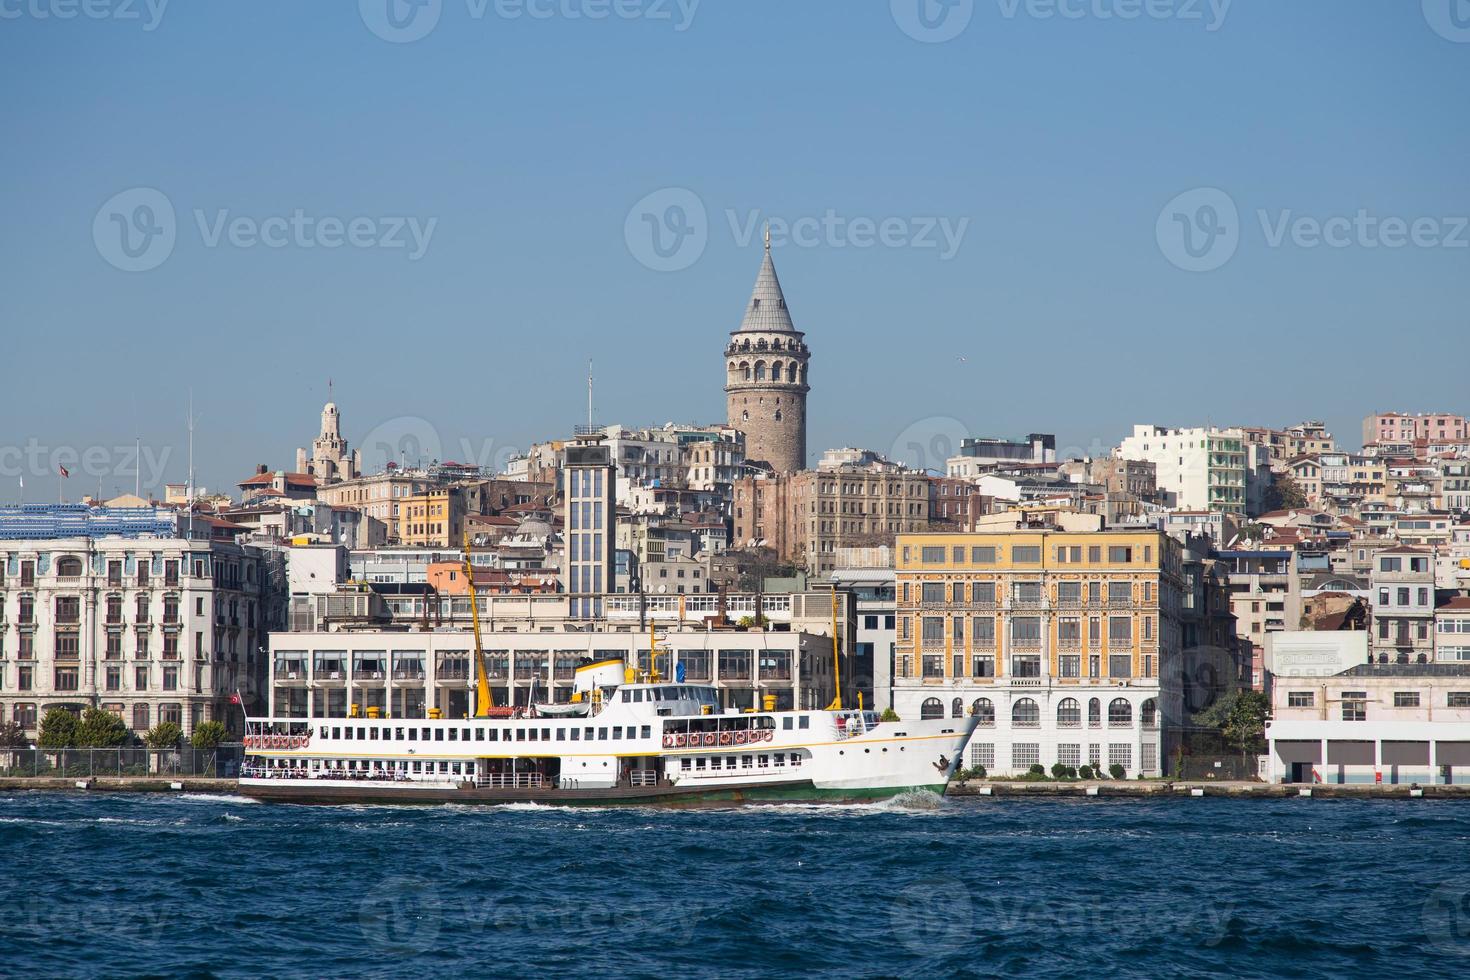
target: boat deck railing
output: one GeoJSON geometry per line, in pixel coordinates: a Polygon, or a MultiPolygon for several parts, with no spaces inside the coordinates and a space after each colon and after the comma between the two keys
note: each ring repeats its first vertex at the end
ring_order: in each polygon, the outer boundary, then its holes
{"type": "Polygon", "coordinates": [[[474,783],[477,788],[494,788],[535,789],[544,788],[546,784],[544,776],[540,773],[493,773],[476,777],[474,783]]]}

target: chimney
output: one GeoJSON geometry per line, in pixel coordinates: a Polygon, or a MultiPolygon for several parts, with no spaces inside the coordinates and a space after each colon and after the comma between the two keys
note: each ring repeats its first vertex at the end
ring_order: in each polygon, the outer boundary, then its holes
{"type": "Polygon", "coordinates": [[[268,471],[268,467],[264,464],[257,464],[256,471],[256,475],[265,475],[268,471]]]}

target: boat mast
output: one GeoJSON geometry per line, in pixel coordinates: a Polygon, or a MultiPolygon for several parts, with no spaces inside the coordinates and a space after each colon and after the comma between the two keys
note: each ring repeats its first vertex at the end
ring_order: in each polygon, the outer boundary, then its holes
{"type": "Polygon", "coordinates": [[[832,593],[832,633],[834,680],[835,697],[826,710],[839,711],[843,710],[841,690],[838,621],[838,611],[837,590],[834,582],[832,593]]]}
{"type": "Polygon", "coordinates": [[[464,568],[471,605],[471,610],[477,670],[477,691],[476,718],[489,718],[489,709],[493,707],[493,697],[490,690],[482,643],[478,612],[478,600],[474,582],[474,570],[471,558],[471,541],[470,532],[466,530],[463,537],[464,559],[464,568]]]}

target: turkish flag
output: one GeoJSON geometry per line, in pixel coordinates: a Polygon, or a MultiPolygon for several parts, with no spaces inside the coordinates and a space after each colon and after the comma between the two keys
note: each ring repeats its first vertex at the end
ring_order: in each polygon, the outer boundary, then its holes
{"type": "Polygon", "coordinates": [[[230,704],[241,704],[241,699],[239,694],[235,693],[230,696],[230,704]]]}

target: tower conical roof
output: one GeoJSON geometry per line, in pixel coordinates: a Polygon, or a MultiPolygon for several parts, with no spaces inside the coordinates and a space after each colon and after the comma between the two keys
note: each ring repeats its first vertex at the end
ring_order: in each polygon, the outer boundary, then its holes
{"type": "Polygon", "coordinates": [[[750,299],[748,303],[738,332],[780,331],[796,333],[771,256],[769,235],[767,231],[764,255],[750,299]]]}

